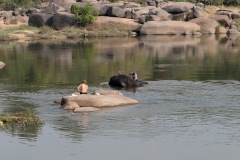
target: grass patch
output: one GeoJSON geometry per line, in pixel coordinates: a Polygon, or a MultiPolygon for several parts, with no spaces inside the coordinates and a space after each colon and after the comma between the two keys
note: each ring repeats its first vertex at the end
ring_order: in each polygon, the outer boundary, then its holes
{"type": "Polygon", "coordinates": [[[36,125],[43,124],[43,122],[37,115],[37,114],[36,110],[35,110],[31,108],[27,108],[24,112],[12,113],[0,114],[0,123],[7,124],[7,125],[12,124],[19,123],[17,124],[26,125],[36,125]]]}

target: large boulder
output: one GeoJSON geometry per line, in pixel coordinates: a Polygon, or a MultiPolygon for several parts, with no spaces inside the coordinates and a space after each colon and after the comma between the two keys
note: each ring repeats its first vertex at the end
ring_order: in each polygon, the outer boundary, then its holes
{"type": "Polygon", "coordinates": [[[137,31],[139,32],[142,26],[142,24],[138,23],[133,19],[122,18],[116,17],[100,16],[98,16],[96,21],[94,23],[97,25],[108,25],[110,23],[115,23],[129,28],[129,30],[133,31],[137,31]]]}
{"type": "Polygon", "coordinates": [[[74,110],[75,108],[79,108],[79,106],[76,102],[72,101],[68,101],[60,107],[63,109],[68,110],[74,110]]]}
{"type": "Polygon", "coordinates": [[[42,13],[50,14],[54,14],[58,12],[64,12],[67,10],[63,7],[58,5],[53,2],[50,2],[47,7],[42,10],[42,13]]]}
{"type": "Polygon", "coordinates": [[[160,8],[155,8],[157,9],[150,9],[148,14],[150,15],[154,15],[159,18],[157,19],[160,21],[167,21],[172,19],[172,14],[170,14],[166,11],[160,8]]]}
{"type": "Polygon", "coordinates": [[[183,13],[188,12],[192,9],[195,4],[186,2],[177,2],[172,4],[166,5],[163,7],[161,8],[164,10],[168,12],[168,13],[175,14],[183,13]]]}
{"type": "Polygon", "coordinates": [[[73,4],[77,1],[75,0],[53,0],[53,2],[59,6],[64,7],[66,11],[68,11],[69,12],[71,8],[72,4],[73,4]]]}
{"type": "Polygon", "coordinates": [[[200,29],[201,29],[199,25],[194,23],[179,21],[147,21],[149,22],[144,23],[140,31],[140,34],[145,35],[177,35],[194,34],[199,34],[200,29]]]}
{"type": "Polygon", "coordinates": [[[79,107],[94,107],[98,108],[105,107],[110,107],[124,105],[137,104],[138,102],[137,100],[123,96],[119,95],[99,95],[85,94],[87,95],[71,96],[64,96],[61,101],[61,106],[64,106],[66,103],[73,102],[77,103],[79,107]]]}
{"type": "Polygon", "coordinates": [[[225,27],[229,27],[231,23],[231,22],[230,18],[226,15],[211,14],[208,16],[208,18],[216,20],[218,23],[225,27]]]}
{"type": "Polygon", "coordinates": [[[186,13],[182,13],[174,14],[172,16],[172,20],[175,21],[186,21],[189,14],[188,12],[184,12],[186,13]]]}
{"type": "Polygon", "coordinates": [[[124,18],[126,13],[125,14],[125,10],[121,8],[117,7],[109,7],[107,14],[108,16],[115,17],[124,18]]]}
{"type": "Polygon", "coordinates": [[[52,16],[51,14],[35,13],[30,15],[29,16],[28,24],[31,26],[36,27],[41,27],[45,25],[46,25],[50,26],[51,24],[51,20],[52,16]]]}
{"type": "Polygon", "coordinates": [[[5,63],[0,61],[0,69],[2,69],[5,65],[5,63]]]}
{"type": "Polygon", "coordinates": [[[76,20],[75,15],[71,14],[67,12],[59,12],[55,14],[54,13],[52,20],[52,25],[53,29],[57,29],[56,30],[62,29],[66,27],[70,27],[75,25],[76,24],[76,20]]]}
{"type": "Polygon", "coordinates": [[[137,19],[138,18],[142,15],[147,15],[148,14],[150,10],[155,9],[157,8],[153,6],[146,6],[148,7],[143,7],[135,9],[133,9],[133,16],[134,18],[132,19],[137,19]]]}
{"type": "Polygon", "coordinates": [[[232,19],[240,19],[240,13],[233,13],[231,16],[232,19]]]}
{"type": "Polygon", "coordinates": [[[230,29],[227,31],[227,35],[229,36],[236,35],[234,36],[239,36],[240,34],[240,32],[234,29],[230,29]]]}
{"type": "Polygon", "coordinates": [[[194,6],[192,10],[193,14],[193,15],[195,18],[204,17],[208,15],[206,11],[202,8],[198,6],[194,6]]]}
{"type": "Polygon", "coordinates": [[[234,11],[227,10],[218,10],[217,9],[216,14],[223,15],[227,15],[231,20],[233,12],[234,11]]]}
{"type": "Polygon", "coordinates": [[[197,24],[200,26],[201,26],[201,33],[204,34],[212,34],[216,33],[217,26],[218,27],[220,26],[218,22],[215,20],[209,18],[203,17],[199,17],[201,18],[196,18],[189,21],[189,22],[197,24]]]}

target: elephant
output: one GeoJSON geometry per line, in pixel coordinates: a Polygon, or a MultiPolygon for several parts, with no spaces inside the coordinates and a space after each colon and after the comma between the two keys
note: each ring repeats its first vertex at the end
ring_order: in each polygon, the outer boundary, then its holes
{"type": "Polygon", "coordinates": [[[120,75],[112,76],[109,81],[109,85],[112,87],[123,88],[134,88],[144,86],[146,84],[148,84],[148,82],[146,82],[138,80],[134,80],[130,77],[126,75],[122,74],[118,74],[120,75]]]}

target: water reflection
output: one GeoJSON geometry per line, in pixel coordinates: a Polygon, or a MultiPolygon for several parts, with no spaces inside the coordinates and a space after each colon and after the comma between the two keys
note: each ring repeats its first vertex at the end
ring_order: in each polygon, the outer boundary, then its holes
{"type": "Polygon", "coordinates": [[[239,54],[238,39],[234,39],[225,37],[217,37],[212,35],[203,37],[181,36],[142,36],[138,38],[120,38],[98,39],[76,42],[38,42],[3,44],[0,45],[0,59],[8,65],[0,72],[0,81],[5,83],[16,84],[61,84],[78,83],[82,79],[88,79],[88,82],[94,84],[108,81],[109,77],[116,74],[119,70],[124,73],[128,73],[134,69],[140,72],[141,79],[146,79],[150,80],[155,79],[176,79],[203,80],[214,74],[213,79],[225,78],[223,74],[228,74],[229,79],[239,79],[239,74],[234,71],[238,68],[239,54]]]}
{"type": "MultiPolygon", "coordinates": [[[[0,72],[0,112],[14,112],[30,106],[38,109],[43,117],[56,132],[76,142],[82,141],[85,134],[96,136],[115,136],[136,137],[149,139],[160,136],[170,136],[174,137],[183,133],[188,136],[197,137],[201,133],[212,133],[211,129],[206,131],[206,127],[224,127],[219,132],[224,134],[229,132],[230,126],[235,128],[239,121],[239,100],[240,58],[238,38],[217,37],[212,35],[203,37],[181,36],[143,36],[135,38],[116,38],[90,39],[86,41],[45,42],[5,43],[0,43],[0,58],[6,65],[0,72]],[[74,92],[81,79],[86,79],[91,87],[95,89],[109,89],[107,85],[101,85],[102,83],[106,84],[111,76],[119,72],[128,73],[133,70],[137,70],[140,79],[153,81],[144,88],[138,88],[134,92],[123,90],[124,94],[140,101],[138,105],[131,107],[122,107],[90,114],[74,114],[61,110],[53,101],[62,96],[74,92]]],[[[26,129],[24,133],[19,127],[19,132],[14,129],[9,129],[13,135],[33,139],[41,133],[41,128],[34,128],[26,129]]],[[[230,135],[238,135],[234,129],[230,135]]]]}

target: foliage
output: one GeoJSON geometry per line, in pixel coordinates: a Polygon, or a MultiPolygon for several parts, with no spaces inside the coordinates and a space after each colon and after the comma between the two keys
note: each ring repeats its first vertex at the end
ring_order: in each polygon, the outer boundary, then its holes
{"type": "Polygon", "coordinates": [[[98,15],[99,14],[94,11],[94,7],[93,4],[89,3],[88,3],[83,6],[75,5],[73,5],[72,9],[72,13],[75,14],[76,20],[77,18],[77,23],[81,25],[85,26],[89,24],[92,24],[96,19],[98,15]]]}
{"type": "Polygon", "coordinates": [[[18,7],[22,7],[27,8],[32,7],[37,3],[44,2],[44,0],[0,0],[0,8],[3,10],[13,10],[18,7]]]}
{"type": "Polygon", "coordinates": [[[23,125],[34,124],[42,124],[43,122],[37,115],[37,114],[36,110],[35,110],[31,108],[27,108],[24,112],[12,113],[1,114],[0,117],[0,121],[4,123],[4,124],[15,123],[19,123],[23,125]]]}

